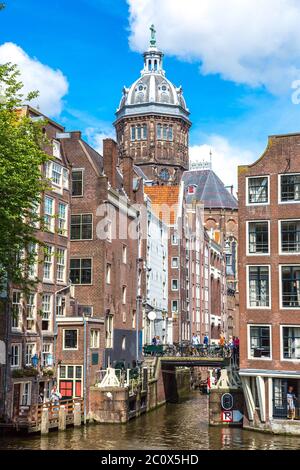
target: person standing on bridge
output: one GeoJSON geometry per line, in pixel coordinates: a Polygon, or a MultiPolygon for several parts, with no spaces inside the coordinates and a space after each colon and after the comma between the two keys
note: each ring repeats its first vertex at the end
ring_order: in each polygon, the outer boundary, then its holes
{"type": "Polygon", "coordinates": [[[209,345],[209,338],[207,332],[204,336],[203,343],[205,347],[208,347],[209,345]]]}
{"type": "Polygon", "coordinates": [[[200,344],[199,337],[199,336],[194,333],[193,332],[192,341],[192,345],[195,347],[200,344]]]}

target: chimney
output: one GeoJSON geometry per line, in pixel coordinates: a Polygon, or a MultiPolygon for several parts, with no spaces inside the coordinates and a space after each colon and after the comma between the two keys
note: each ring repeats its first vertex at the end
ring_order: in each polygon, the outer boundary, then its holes
{"type": "Polygon", "coordinates": [[[125,191],[128,196],[130,200],[133,200],[133,160],[132,156],[126,155],[122,157],[122,168],[124,187],[125,191]]]}
{"type": "Polygon", "coordinates": [[[117,143],[112,139],[104,139],[103,142],[103,154],[104,172],[108,179],[111,185],[114,190],[116,187],[116,178],[117,156],[117,143]]]}
{"type": "Polygon", "coordinates": [[[75,140],[81,140],[82,133],[80,132],[82,131],[72,131],[71,134],[71,138],[75,140]]]}

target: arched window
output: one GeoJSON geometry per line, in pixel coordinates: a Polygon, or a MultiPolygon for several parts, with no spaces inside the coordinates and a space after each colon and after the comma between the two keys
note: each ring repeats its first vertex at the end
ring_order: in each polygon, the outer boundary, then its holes
{"type": "Polygon", "coordinates": [[[168,140],[171,141],[173,140],[173,126],[169,126],[168,131],[168,140]]]}
{"type": "Polygon", "coordinates": [[[131,126],[131,139],[132,141],[136,140],[136,130],[135,126],[131,126]]]}
{"type": "Polygon", "coordinates": [[[162,126],[161,124],[157,124],[157,139],[160,140],[162,139],[162,126]]]}
{"type": "Polygon", "coordinates": [[[157,71],[157,60],[155,60],[154,63],[154,71],[157,71]]]}

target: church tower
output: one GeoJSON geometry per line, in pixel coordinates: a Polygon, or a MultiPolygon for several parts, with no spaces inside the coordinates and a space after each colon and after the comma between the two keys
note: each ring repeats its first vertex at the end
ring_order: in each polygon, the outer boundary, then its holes
{"type": "Polygon", "coordinates": [[[156,39],[156,32],[153,24],[150,29],[151,37],[149,49],[143,54],[144,60],[144,67],[138,80],[129,88],[124,87],[123,94],[116,116],[115,127],[121,156],[130,155],[133,159],[134,164],[140,167],[149,179],[163,185],[176,185],[180,182],[183,172],[189,169],[189,131],[191,124],[189,117],[190,113],[186,105],[181,87],[177,88],[167,79],[163,67],[163,53],[157,48],[156,39]]]}

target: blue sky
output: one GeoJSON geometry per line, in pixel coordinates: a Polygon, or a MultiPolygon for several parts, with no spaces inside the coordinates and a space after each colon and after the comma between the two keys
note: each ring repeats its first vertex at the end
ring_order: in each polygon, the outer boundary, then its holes
{"type": "Polygon", "coordinates": [[[98,147],[103,136],[111,134],[115,111],[120,100],[123,86],[129,86],[139,75],[142,65],[141,53],[146,46],[149,36],[148,27],[153,21],[157,26],[159,46],[166,52],[164,67],[170,80],[184,88],[184,95],[191,112],[193,127],[191,133],[191,158],[205,158],[212,147],[215,168],[228,184],[235,181],[236,165],[257,158],[264,148],[269,134],[300,131],[300,106],[292,103],[292,83],[300,77],[298,73],[300,38],[298,33],[300,8],[294,0],[238,0],[228,0],[228,22],[223,11],[217,15],[222,0],[171,0],[79,0],[52,0],[48,2],[37,0],[7,0],[7,7],[0,15],[0,61],[10,60],[19,63],[27,89],[39,88],[41,92],[40,109],[47,112],[71,130],[80,129],[91,143],[98,147]],[[262,20],[261,29],[248,31],[250,9],[254,3],[255,16],[265,18],[266,7],[273,5],[273,12],[268,18],[268,33],[262,20]],[[295,19],[295,25],[288,17],[286,23],[281,11],[282,3],[295,19]],[[230,3],[234,9],[235,15],[230,15],[230,3]],[[225,26],[220,27],[220,22],[225,20],[225,26]]]}

